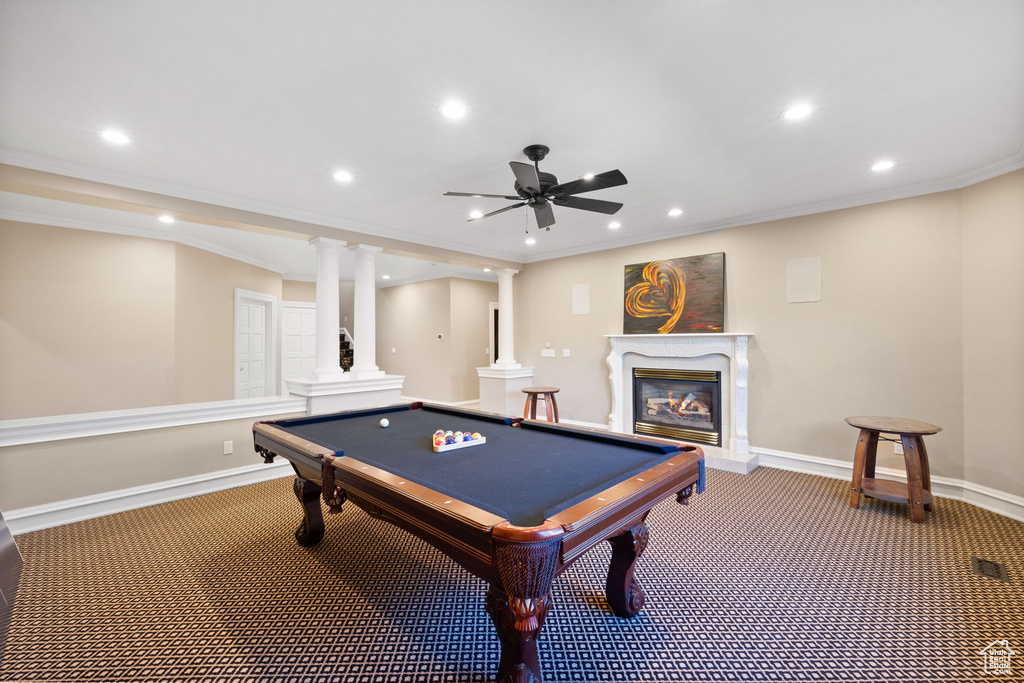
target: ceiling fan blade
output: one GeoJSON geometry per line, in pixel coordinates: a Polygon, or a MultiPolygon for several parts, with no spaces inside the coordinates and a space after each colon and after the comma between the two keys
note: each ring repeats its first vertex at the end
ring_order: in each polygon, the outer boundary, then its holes
{"type": "Polygon", "coordinates": [[[538,225],[539,228],[543,229],[548,228],[555,223],[554,213],[550,203],[545,202],[541,204],[534,204],[533,206],[538,225]]]}
{"type": "Polygon", "coordinates": [[[580,179],[551,187],[546,194],[550,196],[562,197],[619,186],[627,184],[626,178],[618,169],[604,173],[598,174],[589,179],[580,179]]]}
{"type": "Polygon", "coordinates": [[[567,197],[565,198],[556,198],[552,200],[556,205],[571,208],[597,212],[610,215],[615,214],[618,210],[622,208],[623,204],[619,203],[580,197],[567,197]]]}
{"type": "Polygon", "coordinates": [[[536,168],[532,165],[527,163],[511,161],[510,165],[515,175],[520,187],[532,195],[540,192],[540,182],[536,168]]]}
{"type": "Polygon", "coordinates": [[[511,205],[495,211],[488,213],[484,215],[479,218],[471,218],[467,220],[470,222],[479,220],[517,208],[527,205],[525,201],[517,204],[511,205]]]}
{"type": "Polygon", "coordinates": [[[447,192],[443,196],[473,197],[490,198],[501,198],[511,200],[518,200],[522,197],[514,196],[491,194],[471,193],[447,192]]]}

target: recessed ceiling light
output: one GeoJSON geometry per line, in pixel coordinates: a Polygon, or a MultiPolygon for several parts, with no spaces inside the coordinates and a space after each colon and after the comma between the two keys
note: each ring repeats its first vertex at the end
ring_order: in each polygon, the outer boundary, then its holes
{"type": "Polygon", "coordinates": [[[390,275],[384,274],[383,276],[382,274],[382,279],[387,280],[391,279],[390,278],[390,275]]]}
{"type": "Polygon", "coordinates": [[[876,172],[880,172],[888,170],[894,167],[895,163],[890,160],[881,160],[872,165],[871,170],[876,172]]]}
{"type": "Polygon", "coordinates": [[[464,117],[467,112],[466,106],[460,102],[454,100],[450,100],[441,105],[439,109],[440,113],[447,118],[452,119],[460,119],[464,117]]]}
{"type": "Polygon", "coordinates": [[[158,219],[161,222],[167,224],[171,224],[175,222],[175,220],[172,216],[164,214],[166,215],[160,215],[158,219]]]}
{"type": "Polygon", "coordinates": [[[471,219],[478,219],[482,218],[484,214],[480,211],[476,210],[472,211],[471,211],[469,215],[471,219]]]}
{"type": "Polygon", "coordinates": [[[353,180],[353,177],[351,173],[345,170],[338,170],[333,174],[333,178],[337,181],[343,183],[347,183],[353,180]]]}
{"type": "Polygon", "coordinates": [[[621,227],[621,223],[617,222],[618,221],[613,221],[608,224],[608,228],[611,229],[617,229],[621,227]]]}
{"type": "Polygon", "coordinates": [[[799,103],[790,107],[783,112],[781,116],[787,120],[797,120],[805,118],[814,112],[814,106],[809,103],[799,103]]]}
{"type": "Polygon", "coordinates": [[[483,272],[491,272],[491,268],[487,267],[485,267],[484,269],[483,267],[483,272]]]}
{"type": "Polygon", "coordinates": [[[525,244],[533,246],[536,243],[536,239],[532,238],[528,238],[525,240],[525,244]]]}
{"type": "Polygon", "coordinates": [[[679,208],[672,208],[667,212],[669,216],[673,217],[677,217],[683,214],[683,210],[679,208]]]}
{"type": "Polygon", "coordinates": [[[586,180],[590,180],[594,178],[595,174],[591,173],[588,173],[581,176],[581,179],[586,180]]]}
{"type": "Polygon", "coordinates": [[[100,134],[103,139],[113,144],[122,145],[130,144],[131,140],[126,134],[121,131],[114,129],[107,129],[100,132],[100,134]]]}

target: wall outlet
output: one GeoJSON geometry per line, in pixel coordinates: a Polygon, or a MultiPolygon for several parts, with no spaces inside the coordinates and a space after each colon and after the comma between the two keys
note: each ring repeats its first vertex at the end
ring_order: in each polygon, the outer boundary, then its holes
{"type": "Polygon", "coordinates": [[[393,355],[397,353],[397,351],[396,347],[392,347],[391,351],[393,355]]]}
{"type": "Polygon", "coordinates": [[[565,358],[569,358],[570,356],[570,349],[563,349],[562,352],[562,357],[565,358]]]}
{"type": "Polygon", "coordinates": [[[233,441],[229,440],[224,442],[223,447],[223,455],[233,454],[233,441]]]}
{"type": "Polygon", "coordinates": [[[895,441],[894,444],[894,455],[904,455],[903,445],[901,441],[895,441]]]}
{"type": "Polygon", "coordinates": [[[490,355],[489,348],[485,348],[484,351],[484,355],[489,357],[490,355]]]}

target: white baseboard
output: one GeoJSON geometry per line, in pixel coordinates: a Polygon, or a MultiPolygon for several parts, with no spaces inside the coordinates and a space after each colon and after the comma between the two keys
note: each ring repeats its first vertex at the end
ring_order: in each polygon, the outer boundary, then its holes
{"type": "Polygon", "coordinates": [[[294,474],[290,464],[283,458],[272,464],[257,464],[136,487],[10,511],[4,514],[11,532],[15,535],[85,520],[116,513],[284,477],[294,474]]]}
{"type": "MultiPolygon", "coordinates": [[[[1024,521],[1024,497],[1018,496],[963,480],[931,476],[932,495],[962,501],[1019,521],[1024,521]]],[[[751,452],[757,454],[757,465],[762,466],[850,481],[854,465],[850,462],[751,446],[751,452]]],[[[901,469],[878,467],[875,472],[879,478],[900,481],[906,481],[906,472],[901,469]]]]}

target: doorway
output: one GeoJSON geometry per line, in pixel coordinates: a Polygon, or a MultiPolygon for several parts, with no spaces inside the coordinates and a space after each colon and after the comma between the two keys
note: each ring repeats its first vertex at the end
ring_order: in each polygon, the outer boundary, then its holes
{"type": "Polygon", "coordinates": [[[275,309],[277,298],[271,295],[235,288],[235,338],[234,395],[235,399],[258,398],[277,394],[276,379],[275,309]]]}

